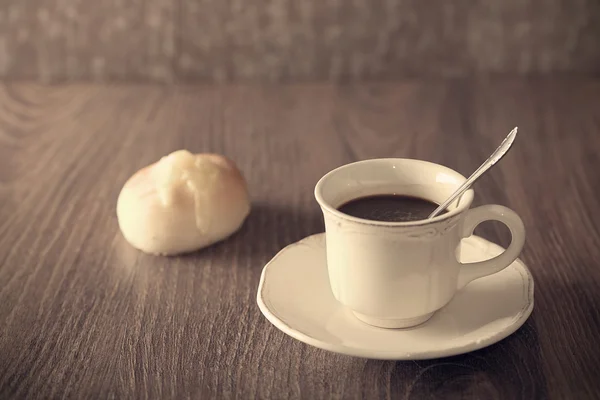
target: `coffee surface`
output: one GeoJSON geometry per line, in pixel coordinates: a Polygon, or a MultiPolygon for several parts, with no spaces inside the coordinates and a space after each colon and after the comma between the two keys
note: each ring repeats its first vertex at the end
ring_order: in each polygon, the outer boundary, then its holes
{"type": "MultiPolygon", "coordinates": [[[[439,205],[426,199],[403,195],[385,194],[387,195],[376,195],[357,198],[349,201],[338,207],[338,210],[351,216],[369,220],[391,222],[404,222],[422,220],[427,218],[439,205]]],[[[448,211],[445,209],[442,214],[448,211]]]]}

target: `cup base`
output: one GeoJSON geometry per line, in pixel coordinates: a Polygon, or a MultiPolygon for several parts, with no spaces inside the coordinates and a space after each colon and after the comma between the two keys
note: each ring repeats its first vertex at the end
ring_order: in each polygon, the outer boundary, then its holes
{"type": "Polygon", "coordinates": [[[433,315],[435,313],[424,314],[426,315],[405,319],[386,319],[376,318],[352,311],[356,318],[367,324],[378,327],[392,329],[411,328],[422,324],[429,320],[433,315]]]}

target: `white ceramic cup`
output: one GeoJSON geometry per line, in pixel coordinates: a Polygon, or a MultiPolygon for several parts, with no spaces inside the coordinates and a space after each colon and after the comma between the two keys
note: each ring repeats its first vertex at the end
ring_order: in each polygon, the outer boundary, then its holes
{"type": "Polygon", "coordinates": [[[466,180],[464,176],[446,167],[425,161],[406,159],[373,159],[345,165],[330,172],[320,179],[315,188],[315,196],[323,212],[326,230],[326,245],[328,272],[332,291],[336,299],[351,310],[357,318],[371,325],[388,328],[405,328],[421,324],[449,302],[457,291],[473,280],[496,273],[507,267],[517,258],[523,247],[525,239],[525,229],[520,217],[510,209],[499,205],[487,205],[470,209],[474,194],[473,190],[469,190],[443,214],[432,219],[409,222],[384,222],[361,219],[340,212],[336,209],[350,200],[365,196],[381,194],[400,194],[423,198],[441,204],[466,180]],[[511,244],[502,254],[489,260],[465,264],[459,263],[461,239],[470,236],[477,225],[488,220],[500,221],[510,229],[512,236],[511,244]]]}

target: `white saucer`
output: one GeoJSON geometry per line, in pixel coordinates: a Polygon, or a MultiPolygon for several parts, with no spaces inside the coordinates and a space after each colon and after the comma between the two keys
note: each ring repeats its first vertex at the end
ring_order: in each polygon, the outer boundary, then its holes
{"type": "MultiPolygon", "coordinates": [[[[257,299],[260,310],[271,323],[288,335],[310,345],[330,351],[352,356],[377,359],[409,360],[438,358],[465,353],[485,347],[504,339],[522,326],[532,312],[534,283],[531,275],[524,263],[518,260],[499,273],[472,282],[456,295],[449,304],[439,311],[425,324],[406,330],[377,328],[361,322],[346,308],[336,301],[330,290],[326,266],[325,245],[325,234],[318,234],[306,238],[283,249],[264,267],[259,285],[257,299]]],[[[472,236],[462,241],[462,262],[470,262],[489,259],[504,250],[499,246],[479,237],[472,236]]]]}

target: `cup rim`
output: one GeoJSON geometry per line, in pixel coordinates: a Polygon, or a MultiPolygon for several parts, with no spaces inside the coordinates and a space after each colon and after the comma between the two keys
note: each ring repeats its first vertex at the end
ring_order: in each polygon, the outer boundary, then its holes
{"type": "Polygon", "coordinates": [[[324,200],[322,193],[322,189],[327,179],[340,170],[361,164],[380,163],[399,161],[406,161],[423,164],[435,167],[457,175],[466,182],[466,177],[454,170],[443,165],[423,160],[406,158],[374,158],[345,164],[330,171],[320,178],[315,186],[314,195],[319,205],[326,211],[339,218],[353,222],[362,224],[386,227],[411,227],[422,226],[437,223],[448,220],[466,211],[471,205],[474,197],[474,193],[473,189],[469,189],[463,194],[458,207],[444,214],[439,215],[431,219],[426,219],[414,221],[396,222],[370,220],[356,217],[343,213],[324,200]]]}

